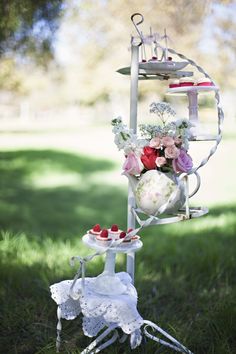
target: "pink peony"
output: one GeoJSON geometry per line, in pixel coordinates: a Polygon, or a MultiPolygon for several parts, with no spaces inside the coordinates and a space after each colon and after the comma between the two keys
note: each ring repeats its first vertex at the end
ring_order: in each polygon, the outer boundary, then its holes
{"type": "Polygon", "coordinates": [[[152,138],[149,144],[150,147],[158,149],[161,147],[161,138],[157,136],[157,137],[152,138]]]}
{"type": "Polygon", "coordinates": [[[169,146],[165,148],[165,157],[169,159],[175,159],[179,156],[180,152],[180,149],[179,149],[174,145],[170,146],[169,146]]]}
{"type": "Polygon", "coordinates": [[[155,162],[157,166],[157,167],[161,167],[167,163],[165,162],[167,162],[165,157],[161,156],[162,157],[157,157],[155,161],[155,162]]]}
{"type": "Polygon", "coordinates": [[[187,153],[184,149],[180,149],[180,153],[178,157],[173,160],[172,163],[173,168],[176,173],[181,172],[186,172],[190,171],[193,166],[192,159],[187,153]]]}
{"type": "Polygon", "coordinates": [[[130,152],[127,156],[125,161],[123,165],[123,169],[128,173],[131,175],[135,175],[140,174],[144,167],[140,159],[134,152],[130,152]]]}
{"type": "Polygon", "coordinates": [[[161,140],[162,145],[165,147],[173,146],[174,144],[174,139],[172,137],[168,136],[164,136],[161,140]]]}

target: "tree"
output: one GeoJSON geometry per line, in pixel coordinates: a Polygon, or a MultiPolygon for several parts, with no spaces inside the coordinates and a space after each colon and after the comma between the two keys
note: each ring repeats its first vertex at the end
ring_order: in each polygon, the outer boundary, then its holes
{"type": "Polygon", "coordinates": [[[40,63],[44,63],[52,57],[53,47],[52,45],[55,32],[58,27],[60,17],[63,12],[63,0],[14,0],[0,0],[0,57],[5,53],[17,51],[21,56],[26,54],[32,56],[40,63]]]}

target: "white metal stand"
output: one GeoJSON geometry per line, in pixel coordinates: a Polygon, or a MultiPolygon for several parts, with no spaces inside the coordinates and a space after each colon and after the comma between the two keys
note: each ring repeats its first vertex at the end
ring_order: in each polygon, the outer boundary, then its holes
{"type": "MultiPolygon", "coordinates": [[[[72,261],[77,260],[81,263],[74,280],[65,281],[51,286],[52,297],[58,305],[57,317],[58,316],[56,347],[58,352],[60,348],[61,319],[75,319],[82,311],[83,317],[83,324],[89,322],[90,330],[83,328],[85,334],[91,337],[97,337],[81,354],[96,354],[118,340],[122,343],[130,336],[130,342],[132,350],[141,344],[142,335],[173,350],[187,354],[194,354],[164,330],[149,320],[143,320],[137,310],[137,293],[134,286],[135,264],[135,252],[142,247],[142,242],[138,239],[133,242],[125,244],[122,239],[114,241],[107,245],[98,243],[87,234],[83,238],[83,242],[89,247],[96,250],[95,254],[85,257],[73,257],[72,261]],[[106,253],[104,272],[95,278],[85,278],[85,264],[93,258],[106,253]],[[126,268],[127,272],[115,273],[116,252],[126,254],[126,268]],[[123,329],[123,333],[120,338],[117,328],[123,329]],[[158,332],[165,340],[154,335],[154,331],[158,332]],[[106,327],[102,334],[97,333],[106,327]],[[108,307],[103,305],[109,302],[108,307]],[[148,332],[151,327],[152,333],[148,332]],[[112,334],[110,338],[106,337],[112,334]]],[[[200,178],[197,172],[200,167],[204,166],[215,152],[221,139],[221,127],[224,115],[221,105],[217,86],[206,88],[179,88],[168,90],[172,93],[187,94],[189,103],[189,120],[198,124],[198,91],[215,91],[215,98],[217,102],[218,118],[218,136],[202,137],[197,136],[192,140],[212,140],[216,143],[211,149],[208,155],[198,166],[193,168],[190,173],[195,174],[197,178],[197,185],[193,193],[189,195],[188,174],[183,174],[184,185],[186,198],[184,208],[174,214],[161,218],[157,215],[145,215],[146,219],[142,220],[139,214],[144,212],[136,208],[135,199],[130,182],[128,186],[128,196],[127,227],[135,230],[126,236],[126,241],[128,240],[127,236],[135,236],[141,228],[151,225],[167,224],[201,216],[208,212],[207,208],[190,208],[189,203],[189,197],[196,193],[200,185],[200,178]],[[135,227],[137,222],[139,226],[135,227]]],[[[186,62],[174,63],[163,62],[139,64],[139,47],[143,41],[138,43],[133,36],[131,43],[131,66],[117,71],[123,74],[131,75],[130,90],[130,127],[135,134],[137,130],[138,86],[138,80],[163,80],[193,75],[190,71],[179,71],[188,64],[186,62]],[[176,66],[174,71],[172,65],[176,66]]],[[[209,78],[206,72],[194,62],[170,48],[166,48],[166,52],[174,54],[185,60],[209,78]]],[[[141,34],[136,26],[143,21],[143,16],[135,13],[131,18],[140,36],[141,34]],[[135,24],[133,20],[135,15],[141,16],[142,20],[135,24]]]]}

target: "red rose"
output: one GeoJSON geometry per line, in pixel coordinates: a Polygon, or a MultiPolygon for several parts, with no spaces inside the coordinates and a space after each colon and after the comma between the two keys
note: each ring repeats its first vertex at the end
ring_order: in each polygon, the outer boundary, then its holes
{"type": "Polygon", "coordinates": [[[156,149],[148,146],[145,146],[143,149],[143,154],[147,156],[153,155],[156,154],[156,149]]]}
{"type": "Polygon", "coordinates": [[[141,156],[141,160],[144,166],[147,170],[156,169],[156,167],[157,167],[155,162],[157,157],[159,156],[159,151],[153,148],[147,146],[143,148],[143,153],[141,156]]]}

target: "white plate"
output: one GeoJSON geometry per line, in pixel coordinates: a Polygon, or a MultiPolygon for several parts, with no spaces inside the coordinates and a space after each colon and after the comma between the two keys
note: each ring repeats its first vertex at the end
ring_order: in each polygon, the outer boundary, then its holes
{"type": "Polygon", "coordinates": [[[215,86],[183,86],[181,87],[169,88],[167,91],[167,93],[172,94],[172,93],[176,93],[185,94],[191,91],[194,92],[203,92],[218,91],[219,89],[219,87],[215,86]]]}
{"type": "Polygon", "coordinates": [[[168,61],[164,62],[153,61],[153,62],[140,63],[139,66],[139,68],[147,70],[166,71],[175,71],[180,70],[187,66],[189,64],[187,61],[183,62],[168,61]]]}
{"type": "MultiPolygon", "coordinates": [[[[109,248],[109,252],[110,251],[117,253],[127,253],[132,251],[136,251],[140,249],[143,245],[143,243],[139,240],[137,240],[130,243],[123,245],[125,244],[123,244],[119,246],[115,246],[115,245],[109,248]]],[[[105,251],[107,247],[106,246],[102,246],[95,241],[97,240],[92,241],[87,233],[82,237],[82,241],[89,247],[96,250],[101,251],[105,251]]],[[[108,244],[109,246],[109,241],[108,244]]]]}

